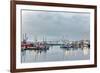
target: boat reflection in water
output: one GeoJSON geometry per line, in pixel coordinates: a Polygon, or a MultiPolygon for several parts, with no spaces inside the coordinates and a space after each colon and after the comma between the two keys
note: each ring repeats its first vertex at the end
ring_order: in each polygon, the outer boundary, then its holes
{"type": "Polygon", "coordinates": [[[21,51],[21,62],[23,63],[27,63],[40,62],[44,62],[59,61],[68,61],[71,60],[69,61],[78,60],[86,60],[90,59],[90,49],[85,47],[83,48],[60,48],[60,46],[50,46],[49,49],[34,50],[25,50],[21,51]]]}
{"type": "Polygon", "coordinates": [[[84,55],[88,55],[89,49],[90,48],[84,47],[83,49],[83,53],[84,55]]]}
{"type": "Polygon", "coordinates": [[[72,55],[77,56],[81,51],[84,56],[89,54],[90,49],[85,47],[83,48],[63,48],[65,56],[66,56],[72,55]]]}

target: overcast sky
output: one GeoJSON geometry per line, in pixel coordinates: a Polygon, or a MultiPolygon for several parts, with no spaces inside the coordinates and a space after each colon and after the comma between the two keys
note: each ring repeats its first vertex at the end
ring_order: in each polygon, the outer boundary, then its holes
{"type": "Polygon", "coordinates": [[[26,33],[28,38],[28,40],[30,40],[34,41],[34,37],[35,39],[37,36],[37,40],[43,40],[43,36],[44,38],[45,36],[46,40],[58,40],[62,39],[62,37],[67,40],[67,39],[70,40],[80,40],[84,38],[84,34],[86,38],[86,39],[90,39],[90,14],[88,13],[84,13],[80,12],[82,13],[70,12],[65,12],[61,11],[63,12],[46,11],[42,11],[22,10],[22,35],[21,33],[22,37],[24,33],[26,33]]]}

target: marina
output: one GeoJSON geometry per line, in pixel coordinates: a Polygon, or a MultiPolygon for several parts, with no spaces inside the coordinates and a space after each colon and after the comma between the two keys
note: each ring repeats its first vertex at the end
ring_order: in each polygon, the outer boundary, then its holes
{"type": "Polygon", "coordinates": [[[36,50],[50,49],[48,48],[51,46],[60,46],[60,48],[84,48],[85,47],[90,48],[90,41],[88,40],[81,40],[75,41],[63,40],[49,41],[44,40],[42,41],[38,41],[37,38],[35,42],[29,42],[27,41],[28,37],[26,37],[26,33],[23,40],[21,43],[21,49],[24,50],[33,50],[31,49],[36,50]]]}
{"type": "Polygon", "coordinates": [[[21,41],[21,61],[23,63],[28,63],[41,62],[45,62],[62,61],[69,61],[82,60],[86,60],[90,59],[90,51],[91,47],[90,42],[90,21],[90,15],[89,13],[85,13],[69,12],[63,12],[57,11],[59,12],[51,11],[36,11],[26,10],[22,10],[22,24],[21,41]]]}
{"type": "Polygon", "coordinates": [[[37,38],[35,42],[31,42],[27,41],[26,36],[26,34],[22,42],[21,43],[21,59],[22,63],[38,62],[42,62],[57,61],[62,61],[66,60],[67,61],[72,60],[70,61],[75,60],[86,60],[90,58],[90,41],[88,40],[70,41],[69,40],[57,41],[59,40],[55,41],[48,41],[44,40],[42,41],[38,41],[37,38]]]}

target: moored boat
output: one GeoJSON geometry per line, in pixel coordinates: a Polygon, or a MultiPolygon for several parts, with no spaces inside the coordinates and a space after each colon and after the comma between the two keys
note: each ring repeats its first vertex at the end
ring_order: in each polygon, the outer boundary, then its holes
{"type": "Polygon", "coordinates": [[[70,45],[64,45],[66,44],[62,45],[61,44],[60,48],[72,48],[72,46],[70,45]]]}

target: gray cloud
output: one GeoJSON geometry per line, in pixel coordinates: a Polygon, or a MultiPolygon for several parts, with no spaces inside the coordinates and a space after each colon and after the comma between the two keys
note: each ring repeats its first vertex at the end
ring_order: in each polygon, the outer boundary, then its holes
{"type": "Polygon", "coordinates": [[[87,39],[91,38],[90,37],[90,14],[88,13],[83,13],[67,12],[60,12],[44,11],[33,11],[23,10],[22,13],[22,34],[25,33],[27,33],[27,35],[29,39],[29,40],[34,39],[35,36],[37,36],[40,41],[43,37],[43,36],[47,37],[48,40],[54,39],[58,39],[62,37],[63,36],[65,36],[66,39],[73,40],[78,40],[83,39],[83,35],[87,34],[85,35],[87,35],[87,39]]]}

